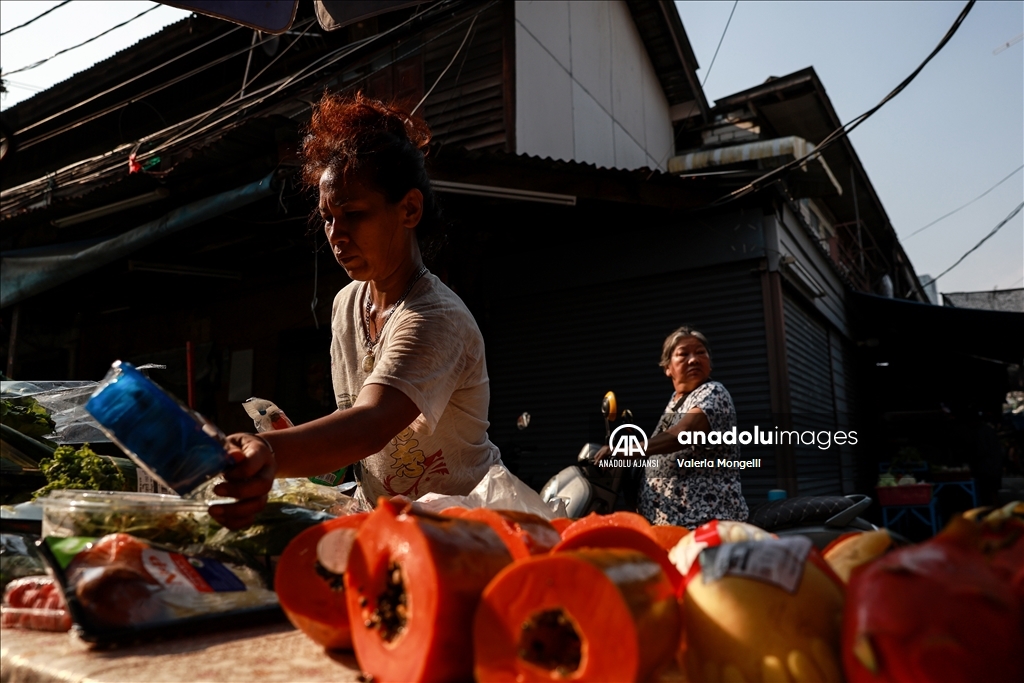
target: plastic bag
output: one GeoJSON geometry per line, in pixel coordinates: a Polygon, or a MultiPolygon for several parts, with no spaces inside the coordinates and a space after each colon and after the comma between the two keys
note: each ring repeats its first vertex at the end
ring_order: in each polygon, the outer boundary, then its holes
{"type": "Polygon", "coordinates": [[[486,475],[467,496],[450,496],[432,493],[428,493],[416,500],[416,505],[430,512],[438,513],[445,508],[456,506],[471,508],[483,507],[497,509],[513,510],[535,514],[550,519],[567,517],[564,501],[558,497],[549,503],[544,502],[538,493],[527,485],[503,465],[499,463],[491,466],[486,475]]]}
{"type": "MultiPolygon", "coordinates": [[[[283,429],[294,426],[294,424],[280,408],[271,401],[256,397],[252,397],[243,402],[243,407],[248,415],[254,420],[254,425],[258,433],[283,429]]],[[[347,467],[343,467],[333,472],[315,476],[308,478],[312,483],[326,486],[337,486],[343,482],[347,467]]]]}
{"type": "Polygon", "coordinates": [[[84,537],[46,538],[42,547],[61,586],[75,622],[87,631],[98,632],[123,630],[128,634],[141,627],[222,613],[273,606],[277,604],[276,594],[266,586],[258,571],[246,566],[222,563],[212,559],[186,555],[126,534],[113,534],[96,539],[84,537]]]}
{"type": "MultiPolygon", "coordinates": [[[[45,436],[48,440],[57,444],[109,443],[110,439],[103,431],[95,419],[83,408],[100,383],[96,381],[15,381],[11,380],[0,383],[0,398],[31,397],[49,412],[55,426],[53,433],[45,436]]],[[[141,371],[156,369],[166,369],[163,365],[147,364],[137,367],[141,371]]]]}

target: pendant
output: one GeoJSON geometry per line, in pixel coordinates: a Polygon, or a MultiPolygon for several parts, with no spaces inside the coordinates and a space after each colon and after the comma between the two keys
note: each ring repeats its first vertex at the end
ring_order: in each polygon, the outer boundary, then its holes
{"type": "Polygon", "coordinates": [[[370,373],[374,366],[375,359],[372,353],[367,353],[369,354],[365,355],[362,361],[362,370],[366,373],[370,373]]]}

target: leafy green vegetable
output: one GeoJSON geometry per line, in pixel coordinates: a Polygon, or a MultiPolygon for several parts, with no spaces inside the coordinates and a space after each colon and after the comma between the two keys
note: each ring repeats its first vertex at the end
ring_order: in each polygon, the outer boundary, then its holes
{"type": "Polygon", "coordinates": [[[35,437],[47,435],[54,431],[55,424],[46,410],[31,397],[20,397],[0,400],[0,423],[7,425],[24,434],[35,437]]]}
{"type": "Polygon", "coordinates": [[[125,489],[125,477],[111,459],[96,454],[86,443],[80,448],[76,451],[72,446],[60,446],[55,450],[52,458],[46,458],[40,461],[40,467],[48,483],[36,492],[35,497],[43,496],[50,491],[58,489],[74,489],[120,491],[125,489]]]}

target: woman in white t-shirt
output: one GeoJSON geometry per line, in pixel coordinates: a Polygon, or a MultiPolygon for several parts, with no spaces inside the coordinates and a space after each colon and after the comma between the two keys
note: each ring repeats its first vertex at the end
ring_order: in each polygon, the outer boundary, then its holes
{"type": "Polygon", "coordinates": [[[215,490],[218,495],[237,498],[239,502],[211,507],[211,514],[223,525],[236,529],[248,525],[263,506],[273,478],[311,476],[356,464],[362,496],[374,503],[379,495],[467,494],[501,456],[487,436],[489,392],[483,340],[473,316],[458,297],[423,266],[419,242],[439,224],[422,154],[431,136],[425,123],[395,108],[361,95],[350,98],[327,94],[316,107],[303,148],[305,182],[319,188],[319,208],[334,256],[353,281],[335,297],[332,319],[332,376],[338,410],[330,415],[289,429],[261,434],[234,434],[228,437],[229,452],[240,461],[215,490]]]}

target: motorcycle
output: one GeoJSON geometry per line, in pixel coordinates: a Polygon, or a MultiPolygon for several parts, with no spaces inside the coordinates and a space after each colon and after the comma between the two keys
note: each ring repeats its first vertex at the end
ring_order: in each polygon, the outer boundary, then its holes
{"type": "MultiPolygon", "coordinates": [[[[540,494],[544,502],[551,502],[558,497],[564,501],[569,518],[580,518],[590,513],[607,514],[614,511],[627,476],[625,471],[618,467],[598,467],[596,456],[602,445],[597,443],[586,443],[576,457],[577,464],[566,467],[549,480],[541,489],[540,494]]],[[[602,400],[601,411],[605,423],[606,440],[610,437],[613,423],[631,424],[633,418],[630,410],[619,411],[615,392],[608,391],[602,400]]]]}
{"type": "Polygon", "coordinates": [[[799,535],[808,537],[820,551],[834,540],[846,534],[877,530],[876,526],[858,516],[868,509],[873,501],[871,497],[859,493],[845,496],[817,496],[788,498],[766,503],[754,510],[748,520],[752,524],[781,537],[799,535]]]}

